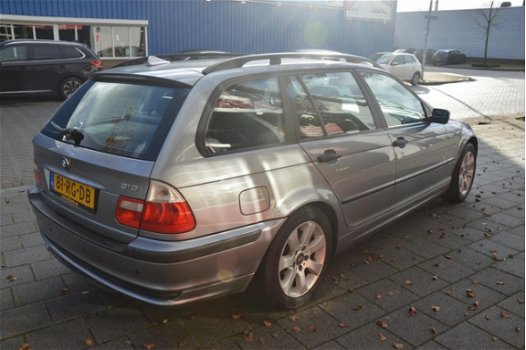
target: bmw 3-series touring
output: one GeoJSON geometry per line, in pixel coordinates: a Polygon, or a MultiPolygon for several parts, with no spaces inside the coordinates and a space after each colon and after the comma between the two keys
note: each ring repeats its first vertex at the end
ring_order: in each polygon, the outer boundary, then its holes
{"type": "Polygon", "coordinates": [[[274,307],[291,309],[305,305],[321,282],[332,257],[366,235],[439,196],[457,203],[467,198],[475,173],[477,139],[469,126],[449,119],[449,111],[429,108],[409,87],[383,70],[355,62],[356,57],[337,53],[329,60],[325,54],[294,52],[170,63],[152,56],[146,63],[96,73],[60,107],[33,140],[35,185],[27,190],[42,236],[51,252],[66,265],[100,285],[136,299],[158,305],[173,306],[245,290],[253,281],[264,300],[274,307]]]}

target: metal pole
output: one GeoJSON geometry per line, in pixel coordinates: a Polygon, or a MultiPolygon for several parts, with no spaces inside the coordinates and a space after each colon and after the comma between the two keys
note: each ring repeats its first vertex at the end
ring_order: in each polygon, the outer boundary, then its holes
{"type": "Polygon", "coordinates": [[[427,24],[425,34],[424,48],[423,52],[422,67],[422,81],[424,81],[424,77],[427,52],[427,43],[429,32],[430,24],[432,9],[432,1],[434,0],[430,0],[429,4],[429,8],[427,18],[427,24]]]}

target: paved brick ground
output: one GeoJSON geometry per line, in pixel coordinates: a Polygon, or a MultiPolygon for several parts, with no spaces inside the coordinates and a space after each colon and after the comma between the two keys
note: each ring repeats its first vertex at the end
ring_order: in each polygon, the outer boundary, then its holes
{"type": "MultiPolygon", "coordinates": [[[[0,245],[1,259],[0,280],[0,349],[17,349],[26,342],[34,349],[83,349],[262,348],[288,348],[343,349],[347,348],[492,349],[524,348],[524,235],[524,123],[513,119],[474,127],[480,141],[477,176],[472,192],[464,204],[450,205],[438,199],[383,230],[336,258],[322,287],[309,306],[295,312],[279,312],[268,310],[250,292],[176,309],[162,309],[139,303],[94,287],[72,273],[51,257],[44,247],[25,196],[25,187],[17,187],[12,180],[16,173],[9,173],[11,184],[4,183],[5,161],[16,148],[5,149],[5,106],[2,106],[2,189],[0,193],[0,245]]],[[[30,181],[30,169],[22,168],[21,181],[30,181]]],[[[28,123],[21,130],[38,129],[42,122],[28,123]]],[[[39,102],[46,108],[54,108],[53,102],[39,102]]],[[[21,113],[36,114],[33,106],[21,113]]],[[[11,137],[27,138],[24,132],[11,137]]]]}

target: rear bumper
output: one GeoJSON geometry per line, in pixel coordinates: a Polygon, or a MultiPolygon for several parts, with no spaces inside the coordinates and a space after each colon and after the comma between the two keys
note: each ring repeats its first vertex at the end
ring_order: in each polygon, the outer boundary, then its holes
{"type": "Polygon", "coordinates": [[[108,244],[108,239],[98,241],[99,234],[92,232],[92,237],[87,237],[85,228],[80,232],[78,224],[61,215],[46,204],[45,198],[42,192],[33,186],[28,191],[28,196],[37,220],[43,238],[51,252],[66,265],[98,284],[136,299],[152,304],[164,306],[174,306],[226,294],[243,291],[247,287],[256,271],[270,243],[285,219],[272,220],[186,241],[161,241],[138,237],[129,243],[115,242],[108,244]]]}

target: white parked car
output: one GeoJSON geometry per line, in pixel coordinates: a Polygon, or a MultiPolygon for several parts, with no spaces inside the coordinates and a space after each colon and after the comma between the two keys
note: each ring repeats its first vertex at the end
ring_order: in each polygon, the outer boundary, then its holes
{"type": "Polygon", "coordinates": [[[422,75],[422,66],[414,54],[392,52],[384,55],[376,61],[380,66],[393,75],[401,80],[410,82],[414,86],[418,85],[419,82],[422,75]]]}

